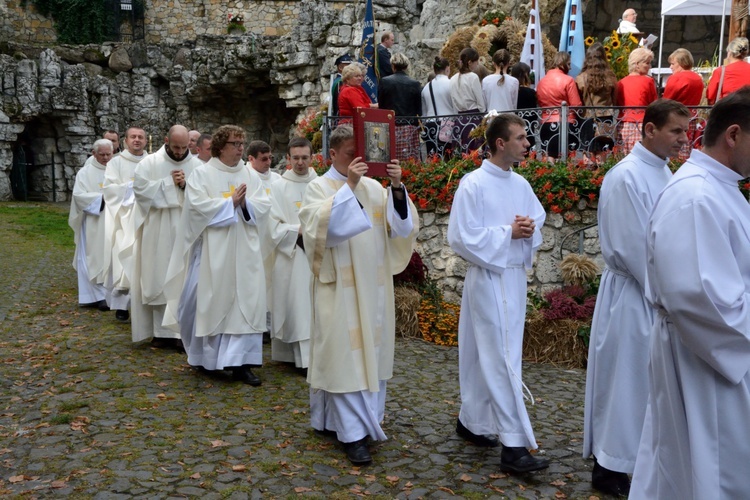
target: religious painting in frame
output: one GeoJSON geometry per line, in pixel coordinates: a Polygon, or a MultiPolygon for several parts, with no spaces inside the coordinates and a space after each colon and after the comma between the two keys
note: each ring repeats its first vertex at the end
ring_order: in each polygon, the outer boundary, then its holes
{"type": "Polygon", "coordinates": [[[367,177],[387,177],[386,165],[396,156],[395,125],[395,112],[391,110],[385,110],[370,108],[356,108],[353,119],[353,124],[356,146],[356,155],[362,158],[368,165],[367,177]]]}

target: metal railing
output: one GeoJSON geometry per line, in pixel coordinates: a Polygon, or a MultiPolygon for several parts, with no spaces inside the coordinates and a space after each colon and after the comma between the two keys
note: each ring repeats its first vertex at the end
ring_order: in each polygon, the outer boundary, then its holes
{"type": "MultiPolygon", "coordinates": [[[[524,119],[531,150],[557,157],[563,152],[599,153],[605,151],[619,150],[628,153],[634,142],[632,132],[626,124],[630,123],[625,112],[643,111],[646,107],[570,107],[564,103],[561,107],[522,109],[509,111],[524,119]]],[[[421,148],[420,155],[423,160],[432,155],[449,156],[462,154],[485,146],[483,137],[472,137],[471,131],[481,125],[486,113],[418,117],[400,116],[395,119],[396,128],[415,125],[419,128],[421,148]]],[[[688,151],[700,143],[710,106],[689,107],[692,113],[690,123],[688,151]]],[[[324,154],[326,154],[329,134],[340,123],[351,123],[351,117],[325,117],[323,127],[324,154]]]]}

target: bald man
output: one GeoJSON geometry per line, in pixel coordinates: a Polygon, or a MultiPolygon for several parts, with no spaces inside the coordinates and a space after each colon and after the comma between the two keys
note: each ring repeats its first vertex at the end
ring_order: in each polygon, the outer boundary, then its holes
{"type": "Polygon", "coordinates": [[[187,178],[197,166],[202,165],[202,161],[189,153],[189,132],[183,125],[173,125],[165,138],[165,144],[159,150],[142,161],[136,168],[133,189],[136,201],[135,220],[134,270],[131,286],[132,339],[136,342],[150,339],[158,347],[180,347],[179,334],[161,326],[166,302],[163,291],[165,278],[181,212],[187,178]]]}
{"type": "Polygon", "coordinates": [[[630,7],[623,12],[617,32],[619,34],[628,34],[632,33],[638,35],[642,35],[641,31],[636,27],[637,14],[635,10],[630,7]]]}
{"type": "Polygon", "coordinates": [[[189,150],[192,155],[195,156],[198,154],[198,141],[201,136],[201,132],[197,130],[190,130],[188,133],[189,142],[188,147],[189,150]]]}

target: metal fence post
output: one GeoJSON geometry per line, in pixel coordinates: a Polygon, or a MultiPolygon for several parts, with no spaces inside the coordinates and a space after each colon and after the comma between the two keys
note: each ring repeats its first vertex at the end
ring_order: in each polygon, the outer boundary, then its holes
{"type": "Polygon", "coordinates": [[[559,153],[561,158],[567,158],[568,148],[568,109],[568,104],[566,101],[562,101],[561,105],[560,122],[560,140],[559,138],[560,149],[559,153]]]}

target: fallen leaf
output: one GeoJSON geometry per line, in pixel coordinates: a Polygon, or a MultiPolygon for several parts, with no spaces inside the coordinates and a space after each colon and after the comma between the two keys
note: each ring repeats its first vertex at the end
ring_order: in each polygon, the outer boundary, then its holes
{"type": "Polygon", "coordinates": [[[275,411],[279,411],[284,409],[285,408],[284,405],[278,405],[271,408],[275,411]]]}
{"type": "Polygon", "coordinates": [[[166,394],[162,393],[159,394],[155,397],[162,400],[166,400],[167,398],[166,394]]]}
{"type": "Polygon", "coordinates": [[[247,433],[248,432],[244,429],[240,429],[236,432],[240,435],[246,435],[247,433]]]}
{"type": "Polygon", "coordinates": [[[558,479],[558,480],[553,481],[549,484],[553,486],[560,487],[566,485],[566,482],[558,479]]]}
{"type": "Polygon", "coordinates": [[[246,466],[241,464],[237,465],[232,466],[232,470],[235,472],[242,472],[246,470],[246,466]]]}
{"type": "Polygon", "coordinates": [[[467,474],[462,474],[459,478],[461,481],[468,482],[472,480],[471,476],[467,474]]]}
{"type": "Polygon", "coordinates": [[[63,480],[57,480],[51,482],[51,487],[57,489],[65,488],[67,486],[67,482],[63,480]]]}
{"type": "Polygon", "coordinates": [[[454,496],[455,496],[455,492],[452,490],[446,487],[440,486],[438,489],[446,492],[454,496]]]}
{"type": "Polygon", "coordinates": [[[361,471],[357,469],[353,469],[349,471],[349,474],[352,475],[357,476],[361,475],[361,471]]]}
{"type": "Polygon", "coordinates": [[[190,476],[188,476],[192,479],[199,479],[201,478],[201,474],[198,472],[197,472],[190,476]]]}
{"type": "Polygon", "coordinates": [[[11,476],[9,479],[9,482],[13,483],[17,483],[22,482],[25,480],[25,476],[23,475],[19,475],[15,476],[11,476]]]}
{"type": "Polygon", "coordinates": [[[400,478],[397,476],[386,476],[386,480],[393,484],[394,483],[398,482],[400,478]]]}
{"type": "Polygon", "coordinates": [[[526,489],[527,488],[523,485],[519,483],[518,485],[517,483],[518,488],[522,491],[525,491],[526,489]]]}
{"type": "Polygon", "coordinates": [[[559,491],[555,493],[555,498],[560,499],[565,499],[568,497],[565,494],[559,491]]]}
{"type": "Polygon", "coordinates": [[[231,443],[221,440],[214,440],[210,442],[212,447],[214,447],[229,446],[230,444],[231,443]]]}
{"type": "Polygon", "coordinates": [[[70,321],[66,320],[60,320],[59,322],[60,326],[69,326],[71,324],[70,321]]]}
{"type": "Polygon", "coordinates": [[[151,373],[149,372],[140,372],[142,373],[138,373],[137,376],[142,377],[151,377],[155,376],[151,373]]]}
{"type": "Polygon", "coordinates": [[[299,486],[301,487],[295,487],[294,490],[297,493],[309,492],[313,490],[309,489],[311,488],[299,486]]]}

